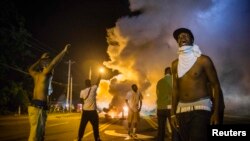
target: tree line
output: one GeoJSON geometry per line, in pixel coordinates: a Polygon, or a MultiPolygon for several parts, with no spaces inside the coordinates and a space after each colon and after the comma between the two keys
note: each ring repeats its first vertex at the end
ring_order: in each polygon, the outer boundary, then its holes
{"type": "Polygon", "coordinates": [[[1,0],[0,5],[1,10],[0,13],[0,49],[1,47],[0,54],[0,115],[7,114],[12,114],[17,112],[19,107],[21,108],[22,112],[27,112],[27,107],[31,98],[32,94],[33,82],[31,78],[27,72],[27,68],[34,59],[35,55],[29,47],[32,46],[28,40],[33,36],[29,32],[25,27],[25,20],[23,16],[19,14],[15,6],[11,1],[7,0],[1,0]]]}

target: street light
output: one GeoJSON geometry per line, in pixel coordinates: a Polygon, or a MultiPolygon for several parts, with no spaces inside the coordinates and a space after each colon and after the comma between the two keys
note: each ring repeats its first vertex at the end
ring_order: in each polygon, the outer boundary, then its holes
{"type": "Polygon", "coordinates": [[[106,70],[102,67],[101,68],[100,66],[99,71],[102,75],[105,71],[106,70]]]}

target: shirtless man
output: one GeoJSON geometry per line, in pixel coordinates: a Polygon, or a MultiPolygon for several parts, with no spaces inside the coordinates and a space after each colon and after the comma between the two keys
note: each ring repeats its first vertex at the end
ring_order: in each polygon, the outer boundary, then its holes
{"type": "Polygon", "coordinates": [[[56,65],[60,62],[62,58],[68,50],[68,49],[70,45],[69,44],[65,46],[65,48],[52,60],[50,57],[48,53],[44,53],[39,60],[32,65],[29,69],[29,73],[32,77],[34,81],[34,85],[33,96],[31,103],[31,104],[28,108],[29,117],[30,125],[30,132],[29,141],[43,141],[44,139],[45,131],[45,127],[47,116],[48,105],[47,104],[47,97],[50,93],[50,87],[52,79],[53,71],[56,65]]]}
{"type": "Polygon", "coordinates": [[[192,33],[189,29],[184,28],[180,28],[174,31],[173,35],[177,42],[179,46],[178,52],[179,56],[176,60],[172,62],[173,84],[172,111],[171,109],[171,121],[178,134],[174,136],[174,141],[178,140],[185,141],[207,141],[207,125],[212,124],[218,124],[219,119],[218,115],[219,95],[222,93],[216,70],[212,61],[208,56],[202,54],[198,46],[194,44],[194,37],[192,33]],[[214,101],[212,103],[209,91],[210,87],[213,91],[214,101]]]}

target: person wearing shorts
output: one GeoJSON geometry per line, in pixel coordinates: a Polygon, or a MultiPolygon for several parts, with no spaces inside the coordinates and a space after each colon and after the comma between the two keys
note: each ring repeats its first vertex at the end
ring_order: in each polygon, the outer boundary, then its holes
{"type": "Polygon", "coordinates": [[[137,124],[139,121],[139,117],[140,119],[139,113],[141,109],[142,103],[142,95],[138,90],[138,88],[136,84],[134,84],[131,86],[132,90],[130,90],[127,94],[126,99],[126,103],[128,107],[129,111],[128,112],[128,132],[129,136],[133,136],[136,137],[137,124]]]}

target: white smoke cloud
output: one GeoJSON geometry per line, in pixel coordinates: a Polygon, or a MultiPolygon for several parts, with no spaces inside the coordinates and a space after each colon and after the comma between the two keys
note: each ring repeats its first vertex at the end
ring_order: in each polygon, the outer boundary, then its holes
{"type": "MultiPolygon", "coordinates": [[[[249,15],[248,0],[241,0],[237,1],[231,0],[224,1],[220,0],[209,0],[205,1],[187,0],[130,0],[130,7],[131,11],[140,11],[139,15],[130,17],[130,16],[123,17],[117,20],[115,27],[108,30],[108,53],[110,57],[110,61],[104,62],[105,66],[114,70],[118,70],[122,76],[122,80],[118,77],[111,79],[109,92],[117,99],[122,100],[132,83],[138,84],[139,88],[144,94],[144,108],[155,108],[155,86],[157,82],[163,75],[165,67],[170,66],[172,61],[177,57],[177,46],[176,42],[172,36],[173,31],[177,28],[184,27],[191,29],[195,37],[195,43],[199,45],[204,54],[209,55],[214,62],[221,80],[227,106],[231,109],[229,102],[235,103],[236,108],[241,106],[240,100],[242,95],[249,100],[249,85],[250,79],[248,74],[249,66],[247,62],[249,51],[244,47],[250,44],[246,37],[250,30],[248,17],[249,15]],[[235,74],[240,74],[240,79],[234,78],[235,74]],[[230,83],[230,80],[233,81],[237,80],[241,83],[230,83]],[[233,96],[238,96],[240,99],[234,101],[233,96]],[[233,91],[228,88],[235,88],[233,91]]],[[[245,111],[250,111],[246,109],[245,111]]]]}

